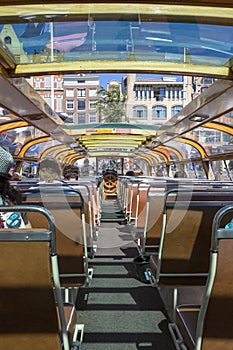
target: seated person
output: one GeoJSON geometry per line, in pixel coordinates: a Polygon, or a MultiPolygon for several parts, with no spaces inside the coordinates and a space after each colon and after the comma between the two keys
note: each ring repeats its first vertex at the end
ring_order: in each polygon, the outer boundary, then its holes
{"type": "Polygon", "coordinates": [[[177,171],[176,171],[175,175],[174,173],[174,178],[187,178],[187,175],[184,170],[179,170],[177,171]]]}
{"type": "Polygon", "coordinates": [[[79,168],[77,166],[73,165],[66,165],[63,170],[63,176],[65,181],[77,181],[79,178],[79,168]]]}
{"type": "Polygon", "coordinates": [[[39,172],[39,176],[40,182],[38,183],[58,183],[62,181],[62,169],[59,163],[54,159],[44,158],[39,164],[39,168],[38,166],[39,172]]]}
{"type": "Polygon", "coordinates": [[[135,174],[133,170],[130,170],[126,172],[125,176],[135,176],[135,174]]]}
{"type": "MultiPolygon", "coordinates": [[[[10,185],[9,180],[12,175],[14,170],[13,163],[13,158],[10,153],[0,146],[0,205],[5,206],[10,206],[20,204],[22,199],[20,192],[14,187],[10,185]]],[[[31,227],[30,223],[29,223],[26,215],[24,213],[23,217],[20,213],[14,212],[9,212],[5,213],[1,212],[0,215],[0,228],[18,228],[31,227]]]]}
{"type": "Polygon", "coordinates": [[[94,171],[93,167],[89,164],[89,161],[86,157],[84,160],[84,164],[82,168],[81,169],[81,175],[84,176],[94,175],[94,171]]]}

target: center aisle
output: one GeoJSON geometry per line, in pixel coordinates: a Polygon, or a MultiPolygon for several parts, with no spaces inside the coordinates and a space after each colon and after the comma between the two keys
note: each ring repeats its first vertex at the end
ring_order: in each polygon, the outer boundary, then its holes
{"type": "Polygon", "coordinates": [[[90,264],[94,269],[93,279],[89,288],[80,288],[77,301],[78,318],[78,322],[84,324],[84,337],[81,349],[87,350],[175,350],[168,329],[168,323],[163,311],[163,305],[156,289],[147,284],[145,284],[136,279],[136,272],[133,260],[138,254],[136,246],[132,239],[129,226],[111,222],[102,222],[100,228],[97,244],[97,251],[94,259],[90,259],[90,264]]]}

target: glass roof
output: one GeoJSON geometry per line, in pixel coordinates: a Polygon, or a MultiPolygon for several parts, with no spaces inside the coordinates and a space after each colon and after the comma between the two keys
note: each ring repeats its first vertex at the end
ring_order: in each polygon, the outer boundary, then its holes
{"type": "MultiPolygon", "coordinates": [[[[176,5],[179,1],[166,5],[164,0],[163,4],[121,3],[70,3],[40,2],[34,0],[30,3],[21,0],[18,6],[9,1],[0,3],[0,65],[1,106],[20,116],[0,115],[0,136],[6,136],[5,123],[14,123],[8,129],[21,128],[31,124],[58,141],[54,143],[49,141],[42,146],[31,145],[26,154],[29,157],[45,149],[61,143],[81,154],[102,155],[123,155],[127,156],[148,154],[157,148],[159,158],[164,159],[166,152],[174,158],[188,153],[190,157],[207,156],[212,155],[210,146],[211,139],[224,141],[231,153],[233,91],[232,74],[233,38],[233,8],[230,0],[225,0],[223,8],[213,0],[214,6],[204,6],[176,5]],[[224,79],[211,87],[157,130],[155,126],[121,124],[111,125],[107,124],[91,125],[70,125],[63,123],[45,102],[34,93],[23,77],[28,77],[32,75],[74,73],[82,72],[134,72],[160,74],[162,73],[207,76],[224,79]],[[202,154],[200,148],[195,148],[199,141],[206,149],[202,154]],[[192,141],[185,143],[183,138],[188,134],[192,141]],[[167,151],[160,146],[167,147],[167,151]],[[173,147],[174,152],[168,148],[173,147]]],[[[21,133],[25,129],[16,129],[18,138],[22,137],[21,133]]],[[[182,0],[183,4],[190,1],[182,0]]]]}
{"type": "Polygon", "coordinates": [[[1,39],[13,54],[17,64],[26,64],[56,62],[64,62],[84,60],[125,60],[129,59],[142,61],[171,62],[190,64],[221,66],[229,66],[229,61],[233,54],[232,40],[233,36],[233,27],[226,26],[190,23],[144,22],[136,21],[108,21],[62,22],[15,24],[0,25],[1,39]],[[11,32],[16,34],[18,40],[10,41],[9,36],[11,32]],[[22,46],[20,55],[16,55],[16,49],[20,42],[22,46]]]}
{"type": "Polygon", "coordinates": [[[34,72],[37,64],[46,71],[46,64],[54,65],[59,62],[66,63],[59,68],[70,71],[72,62],[86,62],[85,67],[81,65],[77,68],[82,70],[102,67],[103,71],[117,70],[121,69],[120,62],[125,61],[124,70],[133,65],[134,68],[145,70],[159,70],[168,71],[173,63],[173,72],[184,72],[190,69],[214,74],[212,68],[215,68],[215,75],[228,75],[233,53],[233,28],[232,24],[233,12],[232,5],[227,8],[204,6],[177,6],[158,4],[121,4],[117,3],[107,4],[67,4],[63,6],[45,3],[40,5],[29,4],[14,6],[1,6],[0,11],[0,36],[5,53],[10,52],[16,66],[16,74],[27,73],[32,73],[29,67],[33,65],[34,72]],[[146,61],[151,62],[150,67],[141,64],[146,61]],[[209,71],[204,70],[205,65],[209,67],[209,71]],[[112,62],[110,68],[108,61],[112,62]],[[100,67],[100,61],[104,63],[100,67]]]}

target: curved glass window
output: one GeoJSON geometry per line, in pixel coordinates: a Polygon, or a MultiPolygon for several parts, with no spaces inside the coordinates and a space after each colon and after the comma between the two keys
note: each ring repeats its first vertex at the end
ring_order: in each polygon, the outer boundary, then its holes
{"type": "Polygon", "coordinates": [[[33,157],[40,158],[41,154],[46,150],[51,147],[59,144],[59,142],[54,140],[51,141],[43,142],[42,142],[32,145],[27,151],[25,155],[26,159],[28,157],[33,157]]]}
{"type": "Polygon", "coordinates": [[[209,128],[201,127],[200,127],[192,132],[194,139],[204,147],[207,154],[208,155],[212,155],[224,153],[228,153],[233,151],[233,136],[228,133],[209,128]]]}
{"type": "Polygon", "coordinates": [[[167,143],[167,147],[168,146],[179,152],[184,160],[187,159],[185,160],[192,158],[199,158],[200,156],[200,154],[198,150],[193,146],[184,142],[174,141],[170,141],[167,143]]]}
{"type": "MultiPolygon", "coordinates": [[[[11,33],[18,38],[15,45],[22,44],[23,48],[20,56],[16,55],[16,59],[19,63],[34,64],[42,64],[50,62],[60,62],[106,60],[106,59],[116,61],[131,60],[144,61],[184,63],[187,65],[196,64],[211,66],[227,65],[232,55],[232,31],[230,25],[224,26],[219,23],[199,23],[200,12],[204,15],[200,6],[192,15],[176,21],[169,22],[169,16],[165,15],[164,5],[154,4],[142,4],[136,14],[134,4],[116,4],[116,13],[111,16],[108,12],[109,5],[101,10],[101,17],[99,11],[99,4],[92,4],[90,17],[90,7],[83,5],[82,18],[73,4],[67,4],[66,11],[72,13],[72,25],[67,16],[56,21],[56,14],[53,22],[42,22],[40,14],[35,15],[36,11],[31,3],[24,10],[25,16],[19,15],[20,11],[16,9],[12,16],[11,33]],[[157,19],[158,12],[164,18],[168,18],[167,22],[160,20],[160,15],[157,19]],[[29,22],[28,17],[34,17],[29,22]]],[[[45,19],[51,17],[51,13],[57,13],[57,4],[51,5],[47,8],[48,13],[44,15],[45,19]]],[[[3,6],[1,12],[2,19],[8,10],[7,6],[3,6]]],[[[6,25],[0,24],[0,35],[6,25]]],[[[46,4],[43,11],[46,12],[46,4]]],[[[228,13],[230,19],[232,14],[228,13]]]]}

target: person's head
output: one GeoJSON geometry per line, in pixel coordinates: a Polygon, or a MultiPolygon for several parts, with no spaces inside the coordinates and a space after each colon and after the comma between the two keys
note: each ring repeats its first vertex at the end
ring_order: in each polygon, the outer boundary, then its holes
{"type": "Polygon", "coordinates": [[[125,175],[128,176],[135,176],[135,175],[134,171],[130,170],[128,171],[127,171],[125,175]]]}
{"type": "Polygon", "coordinates": [[[11,175],[10,171],[13,167],[13,158],[11,154],[3,148],[0,145],[0,194],[3,200],[6,200],[11,202],[14,204],[19,204],[21,201],[21,197],[20,192],[15,189],[14,187],[10,186],[9,181],[11,175]]]}
{"type": "Polygon", "coordinates": [[[2,147],[0,145],[0,176],[4,178],[9,179],[10,175],[11,175],[10,172],[13,167],[13,158],[11,154],[2,147]]]}
{"type": "Polygon", "coordinates": [[[13,172],[11,179],[11,181],[18,181],[22,180],[22,178],[21,174],[17,172],[13,172]]]}
{"type": "Polygon", "coordinates": [[[61,167],[58,162],[54,159],[43,159],[39,164],[39,177],[41,181],[45,181],[46,182],[51,183],[54,181],[61,181],[62,170],[61,167]]]}
{"type": "Polygon", "coordinates": [[[68,181],[73,181],[71,180],[77,181],[79,177],[79,168],[77,166],[73,165],[66,165],[63,170],[63,173],[64,179],[68,181]]]}
{"type": "Polygon", "coordinates": [[[180,170],[179,170],[174,174],[174,178],[186,178],[187,176],[188,175],[184,172],[186,171],[180,170]]]}
{"type": "Polygon", "coordinates": [[[89,165],[89,161],[86,157],[84,160],[84,166],[88,166],[89,165]]]}

